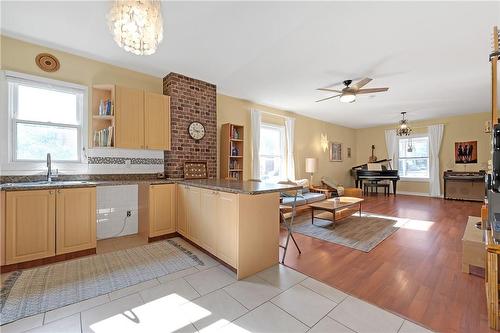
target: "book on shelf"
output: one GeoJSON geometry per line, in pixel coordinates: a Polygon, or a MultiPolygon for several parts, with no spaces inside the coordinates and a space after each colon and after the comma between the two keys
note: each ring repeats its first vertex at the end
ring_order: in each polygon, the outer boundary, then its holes
{"type": "Polygon", "coordinates": [[[94,146],[97,147],[112,147],[113,141],[112,142],[113,134],[113,128],[111,125],[110,127],[95,131],[94,134],[94,146]]]}

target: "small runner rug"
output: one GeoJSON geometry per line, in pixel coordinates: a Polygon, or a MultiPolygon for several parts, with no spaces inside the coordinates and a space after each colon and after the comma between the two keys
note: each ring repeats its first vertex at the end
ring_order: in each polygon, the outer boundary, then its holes
{"type": "MultiPolygon", "coordinates": [[[[405,222],[402,219],[396,218],[365,215],[361,217],[354,215],[338,221],[334,225],[331,220],[315,218],[313,226],[310,217],[303,216],[293,225],[293,231],[298,233],[348,247],[366,252],[369,252],[384,240],[398,230],[400,226],[405,222]]],[[[324,215],[331,213],[321,213],[324,215]]]]}
{"type": "Polygon", "coordinates": [[[195,266],[204,264],[199,258],[173,240],[166,240],[129,249],[86,257],[13,273],[6,280],[0,294],[0,321],[1,325],[26,317],[41,313],[101,295],[161,276],[195,266]]]}

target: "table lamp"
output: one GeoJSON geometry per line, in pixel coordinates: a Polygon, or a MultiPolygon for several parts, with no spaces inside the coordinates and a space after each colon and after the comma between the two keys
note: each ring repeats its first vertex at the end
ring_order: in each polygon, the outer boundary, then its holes
{"type": "Polygon", "coordinates": [[[313,175],[316,171],[317,163],[317,159],[315,158],[306,158],[305,161],[305,169],[306,173],[310,173],[310,186],[314,185],[313,184],[313,175]]]}

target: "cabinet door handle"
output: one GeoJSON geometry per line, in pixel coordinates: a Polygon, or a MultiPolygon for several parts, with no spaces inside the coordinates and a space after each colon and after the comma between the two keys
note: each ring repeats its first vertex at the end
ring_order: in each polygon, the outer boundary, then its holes
{"type": "Polygon", "coordinates": [[[59,189],[58,188],[57,193],[61,193],[61,190],[59,189]]]}
{"type": "Polygon", "coordinates": [[[49,190],[49,194],[52,195],[53,194],[52,190],[49,190]]]}

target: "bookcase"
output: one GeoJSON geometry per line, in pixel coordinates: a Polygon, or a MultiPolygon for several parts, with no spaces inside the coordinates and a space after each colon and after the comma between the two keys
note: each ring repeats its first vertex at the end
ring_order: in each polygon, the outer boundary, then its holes
{"type": "Polygon", "coordinates": [[[92,89],[92,130],[91,143],[92,147],[114,147],[115,143],[115,115],[114,111],[115,99],[115,85],[94,85],[92,89]]]}
{"type": "Polygon", "coordinates": [[[220,135],[221,135],[220,146],[220,178],[223,179],[229,178],[230,179],[243,180],[244,150],[244,126],[228,123],[222,124],[220,135]]]}

